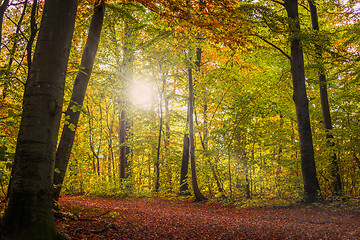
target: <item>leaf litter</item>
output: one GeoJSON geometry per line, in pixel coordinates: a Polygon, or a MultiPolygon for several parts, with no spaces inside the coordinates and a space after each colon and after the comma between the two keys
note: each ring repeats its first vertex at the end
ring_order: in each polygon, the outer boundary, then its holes
{"type": "Polygon", "coordinates": [[[360,212],[345,206],[334,206],[322,205],[316,206],[296,205],[280,208],[263,207],[245,208],[237,208],[233,206],[224,206],[219,203],[197,203],[181,200],[166,200],[158,198],[138,198],[120,199],[96,198],[81,196],[62,196],[60,200],[61,212],[67,213],[56,219],[56,223],[60,232],[75,240],[80,239],[174,239],[184,240],[197,239],[208,240],[239,239],[360,239],[360,212]]]}

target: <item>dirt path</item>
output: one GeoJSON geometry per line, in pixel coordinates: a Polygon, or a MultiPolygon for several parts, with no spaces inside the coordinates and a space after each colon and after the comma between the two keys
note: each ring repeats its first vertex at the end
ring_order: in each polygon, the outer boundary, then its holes
{"type": "Polygon", "coordinates": [[[348,209],[323,206],[317,207],[293,206],[288,208],[274,209],[268,208],[236,209],[232,207],[224,207],[219,204],[194,203],[175,200],[175,201],[156,199],[126,199],[120,200],[112,199],[64,196],[59,202],[64,206],[64,210],[74,213],[76,217],[71,217],[67,219],[58,219],[57,224],[59,229],[73,239],[211,239],[347,239],[360,239],[360,213],[348,209]]]}

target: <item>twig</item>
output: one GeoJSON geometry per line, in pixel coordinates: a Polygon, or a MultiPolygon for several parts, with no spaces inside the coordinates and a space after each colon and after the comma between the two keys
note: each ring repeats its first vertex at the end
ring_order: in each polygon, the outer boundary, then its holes
{"type": "Polygon", "coordinates": [[[93,217],[93,218],[97,218],[105,215],[111,212],[110,211],[110,210],[106,212],[99,215],[93,217]]]}
{"type": "MultiPolygon", "coordinates": [[[[70,215],[67,215],[63,213],[59,212],[55,212],[54,215],[57,218],[68,218],[72,220],[79,221],[97,221],[97,220],[93,218],[98,218],[103,216],[111,212],[109,211],[105,211],[107,212],[94,216],[89,217],[91,218],[82,218],[81,219],[80,214],[78,216],[74,217],[70,215]]],[[[75,216],[74,213],[73,215],[75,216]]]]}
{"type": "Polygon", "coordinates": [[[96,230],[83,228],[79,228],[75,230],[73,234],[74,236],[79,232],[83,231],[87,231],[91,233],[98,234],[98,233],[102,233],[110,229],[118,230],[118,228],[113,224],[108,224],[107,226],[101,229],[96,230]]]}

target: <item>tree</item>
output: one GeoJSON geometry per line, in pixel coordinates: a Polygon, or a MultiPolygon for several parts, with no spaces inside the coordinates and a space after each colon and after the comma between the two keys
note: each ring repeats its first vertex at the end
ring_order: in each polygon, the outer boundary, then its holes
{"type": "MultiPolygon", "coordinates": [[[[320,90],[320,94],[321,106],[322,110],[323,124],[325,129],[327,146],[328,146],[330,152],[329,156],[331,161],[331,168],[330,170],[332,179],[331,180],[333,194],[337,195],[341,194],[342,188],[337,157],[334,151],[334,137],[331,132],[332,128],[333,128],[332,123],[329,104],[327,86],[327,81],[325,73],[325,69],[321,63],[322,57],[322,48],[319,44],[315,44],[316,56],[319,65],[318,68],[318,74],[320,90]]],[[[314,29],[317,33],[320,29],[318,19],[317,9],[315,4],[313,0],[308,0],[311,15],[312,25],[313,31],[314,29]]]]}
{"type": "MultiPolygon", "coordinates": [[[[129,119],[129,107],[128,93],[130,84],[133,80],[133,76],[135,56],[135,44],[136,34],[134,28],[134,23],[131,23],[131,20],[125,18],[125,23],[123,41],[123,51],[122,74],[122,80],[123,85],[122,98],[122,109],[119,118],[119,139],[121,145],[119,151],[119,173],[120,179],[124,179],[128,177],[128,157],[130,153],[130,147],[126,146],[126,142],[129,137],[130,120],[129,119]]],[[[129,6],[133,7],[132,5],[129,6]]]]}
{"type": "Polygon", "coordinates": [[[1,239],[55,239],[59,237],[54,223],[52,209],[53,198],[52,197],[54,164],[57,140],[61,116],[66,72],[75,20],[77,4],[77,0],[64,0],[60,1],[46,1],[35,53],[34,61],[31,67],[24,99],[22,118],[18,137],[14,164],[12,174],[12,181],[9,187],[9,203],[2,221],[1,239]]]}
{"type": "MultiPolygon", "coordinates": [[[[158,136],[157,153],[155,163],[156,178],[155,183],[155,192],[159,192],[160,184],[160,159],[161,145],[161,141],[163,129],[163,105],[162,107],[163,101],[165,88],[166,82],[166,76],[163,76],[162,82],[162,86],[159,92],[159,129],[158,136]]],[[[161,66],[160,69],[161,71],[161,66]]]]}
{"type": "Polygon", "coordinates": [[[0,6],[0,51],[1,53],[2,43],[2,33],[3,21],[4,15],[9,3],[9,0],[4,0],[2,4],[0,6]]]}
{"type": "Polygon", "coordinates": [[[66,124],[64,125],[59,144],[56,152],[56,156],[54,178],[54,200],[57,201],[59,197],[62,183],[63,183],[73,144],[78,123],[87,87],[91,74],[99,42],[105,11],[105,3],[101,0],[95,2],[94,13],[91,20],[87,41],[84,49],[80,67],[75,80],[71,97],[70,102],[65,113],[66,124]]]}
{"type": "Polygon", "coordinates": [[[194,122],[193,118],[194,112],[194,91],[193,80],[192,69],[190,66],[188,69],[188,73],[189,95],[189,147],[190,157],[191,175],[192,185],[196,201],[202,201],[206,200],[206,199],[201,192],[198,186],[196,171],[195,160],[195,150],[194,129],[194,122]]]}
{"type": "Polygon", "coordinates": [[[298,0],[285,0],[284,3],[289,18],[291,51],[291,70],[293,86],[293,100],[295,104],[297,119],[299,136],[299,140],[301,159],[301,165],[305,195],[305,202],[310,203],[318,201],[320,188],[317,177],[314,155],[313,144],[309,113],[308,100],[306,92],[304,64],[303,53],[300,36],[300,26],[298,10],[298,0]]]}
{"type": "Polygon", "coordinates": [[[180,194],[183,195],[187,195],[189,194],[188,190],[189,191],[187,180],[188,169],[189,161],[189,136],[186,132],[183,137],[183,142],[182,159],[181,164],[180,183],[180,194]]]}

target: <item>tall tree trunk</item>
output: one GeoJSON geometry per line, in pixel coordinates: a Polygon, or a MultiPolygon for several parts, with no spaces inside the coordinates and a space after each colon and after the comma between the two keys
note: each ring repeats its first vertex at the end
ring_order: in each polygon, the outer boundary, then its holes
{"type": "Polygon", "coordinates": [[[108,176],[111,183],[114,179],[115,180],[114,161],[114,156],[113,149],[112,144],[113,146],[113,138],[112,134],[113,126],[113,120],[109,120],[109,117],[113,119],[113,118],[115,114],[114,112],[112,116],[109,112],[110,112],[110,104],[106,106],[106,120],[107,134],[108,150],[107,154],[108,158],[108,176]]]}
{"type": "Polygon", "coordinates": [[[245,187],[246,199],[251,199],[251,190],[249,177],[249,173],[248,160],[246,159],[244,159],[245,165],[245,187]]]}
{"type": "Polygon", "coordinates": [[[77,0],[62,0],[60,1],[45,1],[43,16],[35,53],[34,61],[30,70],[27,93],[24,98],[23,112],[18,137],[14,164],[12,174],[12,182],[9,193],[9,203],[2,221],[1,238],[5,240],[10,239],[59,239],[52,213],[53,199],[53,176],[56,147],[62,110],[66,71],[74,28],[77,4],[77,0]]]}
{"type": "Polygon", "coordinates": [[[284,5],[286,9],[288,16],[291,20],[289,26],[291,30],[291,34],[290,38],[291,44],[291,69],[293,85],[293,100],[295,104],[297,118],[299,137],[299,141],[301,157],[301,165],[305,196],[305,202],[310,203],[318,201],[319,197],[320,187],[318,182],[315,164],[314,155],[312,135],[310,121],[308,104],[308,100],[306,92],[304,64],[303,53],[299,37],[300,35],[300,25],[298,11],[298,0],[285,0],[284,5]]]}
{"type": "Polygon", "coordinates": [[[129,110],[128,101],[128,97],[127,93],[129,89],[129,85],[133,78],[134,51],[134,40],[135,36],[133,30],[128,22],[125,22],[125,32],[123,42],[123,61],[122,65],[124,90],[122,94],[123,100],[122,98],[123,108],[121,112],[119,127],[119,139],[121,144],[119,151],[119,167],[120,179],[124,179],[128,177],[127,171],[128,161],[128,157],[131,151],[130,147],[124,145],[128,137],[127,135],[130,127],[129,116],[130,115],[125,112],[129,110]]]}
{"type": "MultiPolygon", "coordinates": [[[[170,95],[164,93],[164,118],[164,122],[165,130],[163,134],[164,136],[164,148],[163,163],[168,156],[170,152],[170,135],[171,137],[170,130],[170,119],[171,117],[169,109],[169,101],[170,95]]],[[[165,181],[169,184],[166,185],[168,191],[173,192],[174,188],[174,181],[173,179],[174,175],[170,164],[166,164],[165,166],[167,167],[166,172],[166,177],[165,181]]]]}
{"type": "Polygon", "coordinates": [[[4,0],[2,4],[0,6],[0,51],[1,53],[2,43],[2,30],[4,15],[7,8],[9,4],[9,0],[4,0]]]}
{"type": "MultiPolygon", "coordinates": [[[[315,43],[315,47],[318,63],[319,65],[318,70],[320,90],[320,95],[322,111],[323,122],[325,130],[326,135],[326,139],[327,145],[330,151],[331,168],[332,182],[332,187],[333,195],[340,195],[342,191],[341,177],[339,171],[338,160],[334,149],[335,145],[333,139],[334,138],[330,131],[333,129],[329,105],[327,87],[327,82],[325,74],[325,70],[321,64],[322,54],[322,47],[315,43]]],[[[309,5],[311,16],[312,23],[312,27],[315,31],[319,31],[319,27],[317,9],[315,4],[313,0],[309,0],[309,5]]]]}
{"type": "MultiPolygon", "coordinates": [[[[88,105],[87,104],[87,109],[89,116],[89,142],[90,148],[93,154],[92,160],[93,158],[94,173],[97,173],[98,176],[100,176],[100,161],[99,154],[101,146],[101,143],[100,143],[99,143],[97,151],[95,151],[95,147],[93,141],[94,137],[92,131],[93,126],[91,112],[88,105]],[[94,161],[94,156],[96,159],[96,164],[94,161]]],[[[101,107],[100,109],[100,114],[101,112],[101,107]]],[[[101,142],[101,138],[100,141],[101,142]]]]}
{"type": "Polygon", "coordinates": [[[183,143],[183,149],[182,160],[180,178],[180,195],[189,195],[189,189],[187,181],[188,168],[189,162],[189,136],[188,134],[184,134],[183,143]]]}
{"type": "Polygon", "coordinates": [[[194,96],[193,81],[192,70],[190,67],[188,70],[189,93],[189,141],[190,161],[191,169],[192,185],[196,201],[202,201],[206,200],[206,199],[201,192],[198,186],[196,171],[195,162],[195,147],[193,123],[194,105],[194,96]]]}
{"type": "Polygon", "coordinates": [[[162,89],[159,95],[160,99],[159,100],[159,109],[160,113],[159,120],[159,128],[158,139],[157,150],[157,154],[155,162],[155,170],[156,174],[155,185],[155,192],[159,192],[160,184],[160,159],[161,143],[163,124],[163,109],[162,105],[164,92],[166,82],[166,78],[163,79],[163,84],[162,89]]]}
{"type": "Polygon", "coordinates": [[[229,179],[229,188],[230,196],[228,197],[232,198],[233,194],[232,185],[232,178],[231,173],[232,175],[231,168],[231,150],[229,146],[228,151],[228,159],[227,164],[229,179]]]}
{"type": "Polygon", "coordinates": [[[119,155],[119,178],[121,179],[125,179],[126,177],[126,162],[127,164],[126,155],[126,146],[124,146],[126,139],[126,111],[124,110],[122,110],[120,114],[119,121],[119,138],[120,142],[119,155]]]}
{"type": "Polygon", "coordinates": [[[54,190],[54,200],[57,201],[59,197],[62,183],[63,183],[71,152],[75,136],[76,129],[79,119],[87,87],[91,74],[99,42],[105,10],[105,3],[98,1],[94,8],[94,13],[91,20],[87,41],[83,52],[81,64],[81,70],[78,71],[74,84],[71,98],[65,114],[68,123],[64,125],[59,144],[56,153],[54,180],[54,186],[56,186],[54,190]]]}
{"type": "MultiPolygon", "coordinates": [[[[204,120],[203,123],[205,127],[205,131],[202,136],[201,131],[199,131],[199,132],[201,144],[204,151],[206,152],[208,147],[207,137],[208,133],[207,122],[207,107],[206,98],[203,107],[204,120]]],[[[221,185],[220,181],[216,173],[215,168],[212,164],[210,160],[206,156],[206,161],[207,161],[210,167],[211,171],[216,183],[218,191],[222,193],[222,197],[223,197],[227,196],[224,190],[221,185]]],[[[200,71],[202,53],[202,49],[200,48],[196,48],[196,61],[195,63],[199,73],[200,71]]],[[[206,88],[205,91],[205,95],[206,93],[206,88]]],[[[196,122],[197,124],[197,119],[196,122]]]]}
{"type": "Polygon", "coordinates": [[[165,101],[164,105],[165,111],[165,136],[164,140],[165,144],[165,150],[167,150],[169,149],[170,141],[170,119],[169,102],[169,96],[165,96],[165,101]]]}
{"type": "MultiPolygon", "coordinates": [[[[155,192],[159,192],[160,184],[160,159],[161,143],[163,119],[162,114],[161,112],[160,118],[159,129],[158,141],[157,148],[157,154],[155,162],[155,170],[156,174],[155,185],[155,192]]],[[[159,107],[162,108],[162,106],[159,107]]],[[[162,110],[160,111],[162,112],[162,110]]]]}

